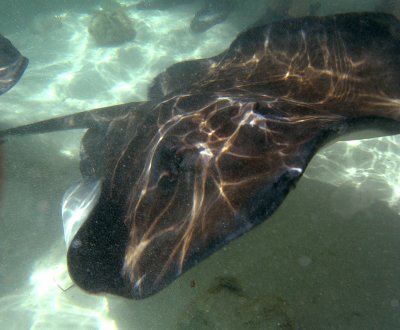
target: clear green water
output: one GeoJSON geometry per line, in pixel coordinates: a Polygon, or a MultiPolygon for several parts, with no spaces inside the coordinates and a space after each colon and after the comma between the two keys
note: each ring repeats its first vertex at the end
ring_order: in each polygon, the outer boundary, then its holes
{"type": "MultiPolygon", "coordinates": [[[[398,137],[383,138],[354,142],[338,142],[322,150],[311,163],[301,182],[271,219],[198,265],[157,295],[142,301],[131,301],[117,297],[88,295],[75,286],[70,287],[65,264],[66,250],[60,213],[60,204],[65,190],[79,178],[78,161],[81,132],[15,139],[7,144],[6,182],[0,213],[0,329],[299,329],[398,329],[400,325],[400,200],[400,142],[398,137]]],[[[102,1],[21,1],[2,0],[0,4],[0,32],[10,38],[20,51],[31,60],[23,78],[13,90],[0,97],[1,125],[14,126],[62,114],[130,101],[144,100],[150,80],[163,69],[178,61],[215,55],[227,47],[239,31],[255,20],[262,11],[267,1],[242,2],[228,20],[201,34],[191,34],[187,27],[200,1],[162,11],[131,11],[127,14],[134,20],[137,34],[135,40],[118,47],[98,47],[86,30],[91,17],[102,1]]],[[[321,1],[320,14],[354,11],[373,10],[379,1],[343,1],[321,1]]],[[[304,2],[298,1],[296,12],[304,2]]]]}

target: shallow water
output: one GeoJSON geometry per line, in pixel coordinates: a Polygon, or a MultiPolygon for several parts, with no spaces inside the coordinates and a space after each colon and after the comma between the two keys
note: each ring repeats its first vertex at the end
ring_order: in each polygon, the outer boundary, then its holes
{"type": "MultiPolygon", "coordinates": [[[[400,240],[400,145],[399,137],[376,138],[367,140],[338,142],[328,146],[316,155],[299,184],[271,219],[205,260],[158,294],[143,301],[131,301],[117,297],[89,295],[75,286],[70,287],[65,264],[65,248],[60,206],[63,194],[79,177],[79,143],[82,130],[14,139],[5,145],[7,157],[5,186],[0,213],[0,328],[9,329],[216,329],[397,329],[400,324],[400,240]]],[[[132,11],[127,14],[134,20],[137,33],[135,40],[116,47],[98,47],[87,31],[88,22],[101,1],[57,1],[14,1],[1,1],[0,11],[10,13],[0,24],[0,33],[5,34],[31,62],[23,78],[11,91],[0,97],[1,126],[11,127],[55,116],[123,102],[145,100],[148,86],[155,75],[176,61],[215,55],[227,47],[239,31],[256,19],[264,6],[265,1],[254,1],[237,9],[228,20],[201,34],[193,34],[188,29],[191,17],[199,7],[198,2],[161,11],[132,11]]],[[[343,1],[321,2],[320,14],[372,10],[378,1],[343,1]]]]}

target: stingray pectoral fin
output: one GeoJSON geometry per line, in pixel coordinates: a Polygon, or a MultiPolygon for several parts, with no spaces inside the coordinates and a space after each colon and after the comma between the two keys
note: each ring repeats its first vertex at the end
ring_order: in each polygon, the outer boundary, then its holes
{"type": "Polygon", "coordinates": [[[398,122],[394,120],[390,120],[385,118],[368,118],[357,123],[352,123],[349,128],[347,132],[338,136],[331,141],[328,141],[327,145],[330,145],[338,141],[351,141],[371,139],[375,138],[391,136],[400,134],[400,126],[398,122]]]}
{"type": "Polygon", "coordinates": [[[66,130],[104,127],[104,125],[108,125],[111,121],[117,117],[122,117],[127,113],[134,111],[139,111],[147,102],[133,102],[127,104],[112,106],[86,111],[42,121],[31,124],[21,126],[0,131],[0,141],[4,141],[13,136],[23,135],[40,134],[66,130]]]}
{"type": "Polygon", "coordinates": [[[62,216],[64,231],[64,236],[67,246],[69,246],[73,238],[78,230],[82,225],[98,201],[101,189],[101,180],[83,180],[66,191],[63,198],[62,205],[62,216]]]}
{"type": "Polygon", "coordinates": [[[126,245],[129,237],[129,232],[123,222],[122,210],[121,205],[115,205],[104,191],[105,184],[103,182],[103,189],[98,202],[88,218],[82,225],[74,237],[68,249],[67,258],[68,270],[73,282],[83,289],[92,293],[110,293],[131,298],[129,283],[121,274],[126,245]]]}

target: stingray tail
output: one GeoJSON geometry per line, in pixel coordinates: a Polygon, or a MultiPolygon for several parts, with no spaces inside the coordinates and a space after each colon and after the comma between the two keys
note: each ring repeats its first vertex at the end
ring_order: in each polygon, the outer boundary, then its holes
{"type": "Polygon", "coordinates": [[[10,137],[15,136],[48,133],[58,131],[78,129],[84,129],[100,127],[108,125],[111,120],[117,116],[120,116],[136,109],[146,102],[131,102],[133,103],[128,103],[123,106],[120,105],[107,107],[73,114],[55,118],[26,125],[0,131],[0,144],[1,144],[8,140],[10,137]]]}

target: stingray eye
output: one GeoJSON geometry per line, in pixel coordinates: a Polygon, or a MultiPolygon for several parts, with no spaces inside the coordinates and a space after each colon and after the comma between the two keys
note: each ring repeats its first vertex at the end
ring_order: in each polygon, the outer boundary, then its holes
{"type": "Polygon", "coordinates": [[[154,164],[155,165],[154,170],[155,179],[157,182],[157,186],[162,189],[163,193],[170,193],[175,186],[176,185],[179,172],[179,169],[182,158],[178,151],[179,144],[175,140],[177,139],[172,139],[173,141],[169,140],[164,142],[164,143],[161,147],[158,158],[154,164]]]}
{"type": "Polygon", "coordinates": [[[271,110],[269,107],[271,105],[267,102],[254,102],[252,109],[252,111],[256,114],[263,116],[265,116],[272,111],[271,110]]]}
{"type": "Polygon", "coordinates": [[[163,169],[161,173],[160,174],[159,180],[159,184],[162,188],[166,188],[169,187],[177,181],[177,179],[179,171],[179,165],[181,161],[175,151],[171,151],[171,154],[165,159],[168,161],[163,163],[162,169],[163,169]]]}
{"type": "Polygon", "coordinates": [[[172,174],[171,172],[166,171],[164,172],[163,172],[159,178],[158,182],[158,186],[163,192],[168,194],[171,193],[172,193],[173,189],[176,185],[177,180],[177,176],[172,174]]]}
{"type": "Polygon", "coordinates": [[[163,194],[169,194],[174,192],[180,178],[184,181],[190,181],[190,179],[195,172],[198,159],[198,153],[193,149],[187,149],[179,142],[172,144],[170,140],[163,145],[156,163],[157,165],[154,174],[156,175],[157,187],[160,188],[163,194]]]}

